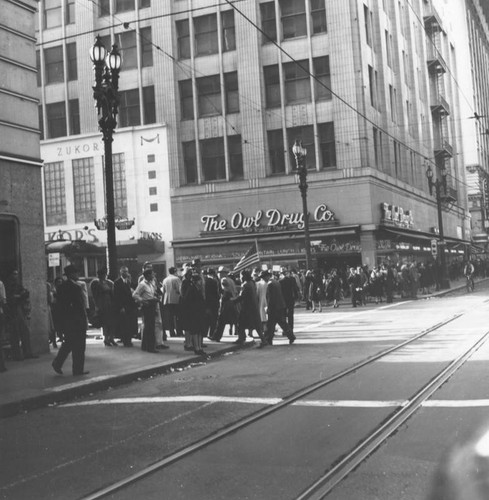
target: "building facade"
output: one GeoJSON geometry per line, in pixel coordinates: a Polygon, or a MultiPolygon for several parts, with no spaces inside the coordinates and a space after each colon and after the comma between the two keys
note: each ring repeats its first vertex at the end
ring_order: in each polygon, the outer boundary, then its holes
{"type": "Polygon", "coordinates": [[[12,270],[18,270],[24,286],[30,291],[31,311],[31,344],[34,352],[44,352],[48,350],[47,334],[48,326],[46,287],[46,269],[44,263],[42,193],[41,176],[42,163],[40,155],[38,116],[38,104],[36,84],[35,37],[35,19],[38,2],[33,0],[20,1],[12,0],[0,0],[2,19],[0,25],[0,237],[0,281],[8,280],[12,270]]]}
{"type": "MultiPolygon", "coordinates": [[[[57,148],[68,137],[96,133],[96,119],[91,96],[91,64],[87,55],[96,33],[107,43],[117,43],[122,50],[123,64],[120,79],[122,94],[118,133],[145,134],[145,128],[164,124],[166,128],[165,156],[168,169],[168,191],[156,194],[162,204],[166,196],[170,201],[170,225],[162,259],[180,264],[197,257],[210,265],[235,263],[256,241],[263,263],[304,266],[304,221],[292,144],[298,138],[307,150],[308,187],[307,198],[314,265],[326,267],[343,263],[375,265],[382,261],[425,260],[432,258],[430,240],[438,238],[437,200],[442,204],[443,223],[448,255],[458,257],[471,239],[460,126],[460,105],[456,79],[457,64],[456,27],[445,20],[436,1],[312,0],[244,0],[233,5],[199,0],[160,2],[148,0],[105,0],[81,9],[72,1],[40,2],[39,63],[44,147],[57,148]],[[444,173],[447,185],[438,200],[430,194],[426,174],[428,168],[441,180],[444,173]]],[[[128,217],[139,221],[144,215],[128,211],[128,217]]],[[[140,201],[147,206],[148,193],[140,201]]]]}

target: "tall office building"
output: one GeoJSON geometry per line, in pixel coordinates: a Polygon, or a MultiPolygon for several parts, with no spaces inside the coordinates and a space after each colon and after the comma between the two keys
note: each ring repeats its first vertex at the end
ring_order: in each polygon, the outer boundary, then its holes
{"type": "Polygon", "coordinates": [[[328,267],[345,263],[375,265],[381,261],[424,260],[431,258],[430,240],[438,237],[437,197],[430,195],[426,173],[429,169],[437,180],[447,179],[438,196],[449,256],[458,257],[471,236],[461,143],[459,98],[457,87],[457,50],[452,33],[457,27],[446,22],[433,1],[314,0],[228,1],[194,0],[102,0],[81,5],[71,0],[40,1],[39,57],[42,121],[44,126],[43,157],[47,163],[45,177],[47,232],[52,235],[86,230],[100,240],[103,236],[93,228],[93,219],[104,216],[102,157],[93,147],[97,134],[91,87],[93,78],[88,51],[98,33],[107,45],[115,43],[122,49],[123,67],[120,77],[121,103],[114,153],[121,157],[120,205],[125,198],[124,215],[136,221],[130,236],[119,234],[123,247],[134,241],[135,259],[150,260],[141,256],[141,234],[157,234],[165,245],[159,260],[180,263],[197,258],[208,264],[233,264],[255,243],[264,264],[303,266],[305,249],[303,207],[291,147],[297,138],[307,150],[307,201],[313,266],[328,267]],[[56,194],[58,187],[67,194],[63,200],[56,194]]]}
{"type": "Polygon", "coordinates": [[[0,26],[0,280],[5,282],[11,278],[12,271],[17,270],[24,286],[30,292],[31,312],[31,343],[34,352],[48,351],[47,332],[48,321],[46,291],[46,271],[44,263],[43,227],[40,144],[38,125],[35,50],[35,22],[37,2],[33,0],[18,1],[10,0],[0,0],[1,21],[0,26]]]}

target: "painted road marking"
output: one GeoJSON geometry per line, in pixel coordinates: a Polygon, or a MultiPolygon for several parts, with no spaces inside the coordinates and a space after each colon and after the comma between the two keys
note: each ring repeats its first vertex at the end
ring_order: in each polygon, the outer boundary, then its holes
{"type": "MultiPolygon", "coordinates": [[[[129,404],[179,403],[235,403],[269,405],[275,405],[283,402],[284,400],[280,398],[227,397],[225,396],[211,396],[197,395],[195,396],[151,397],[119,398],[100,400],[95,400],[76,402],[58,405],[64,407],[129,404]]],[[[405,406],[409,402],[405,400],[376,401],[372,400],[301,400],[292,403],[292,406],[319,407],[356,408],[378,408],[401,407],[405,406]]],[[[425,401],[422,405],[423,407],[440,408],[462,408],[489,407],[489,399],[477,399],[475,400],[431,400],[425,401]]]]}

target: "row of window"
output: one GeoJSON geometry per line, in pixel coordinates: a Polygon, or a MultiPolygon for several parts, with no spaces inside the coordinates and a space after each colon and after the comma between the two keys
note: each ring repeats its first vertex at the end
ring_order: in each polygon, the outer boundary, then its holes
{"type": "MultiPolygon", "coordinates": [[[[308,35],[307,26],[306,0],[279,0],[278,3],[280,25],[279,23],[280,37],[277,33],[277,27],[276,6],[274,1],[265,2],[260,4],[261,22],[261,27],[263,34],[263,43],[275,42],[279,39],[284,40],[308,35]]],[[[309,3],[311,31],[311,35],[327,32],[327,27],[325,5],[325,0],[307,0],[309,3]]]]}
{"type": "MultiPolygon", "coordinates": [[[[45,85],[65,82],[64,65],[64,61],[66,57],[67,74],[66,77],[67,81],[78,80],[77,65],[76,42],[66,44],[66,56],[64,53],[63,45],[43,49],[44,61],[44,68],[41,68],[41,55],[40,51],[36,51],[38,75],[37,80],[38,87],[42,85],[41,74],[44,69],[44,75],[45,85]]],[[[141,67],[148,67],[153,66],[152,39],[151,27],[147,27],[139,29],[139,36],[135,30],[120,33],[115,35],[114,43],[118,46],[123,61],[121,70],[126,70],[138,68],[138,51],[139,53],[141,67]]],[[[112,43],[110,35],[108,35],[100,38],[105,47],[110,50],[112,43]]]]}
{"type": "MultiPolygon", "coordinates": [[[[96,201],[94,167],[94,157],[88,157],[72,160],[73,189],[75,218],[75,223],[84,223],[93,221],[96,217],[96,201]]],[[[65,195],[65,171],[63,162],[44,163],[44,193],[46,220],[47,226],[67,224],[66,202],[65,195]]],[[[127,198],[125,161],[124,153],[114,154],[112,158],[114,182],[114,194],[115,214],[121,217],[127,217],[127,198]]]]}
{"type": "MultiPolygon", "coordinates": [[[[43,28],[48,29],[62,26],[63,22],[63,8],[64,10],[64,24],[73,24],[75,21],[75,0],[44,0],[43,19],[43,28]]],[[[151,0],[112,0],[112,14],[136,10],[136,5],[138,9],[147,8],[151,6],[151,0]]],[[[111,0],[98,0],[98,4],[99,8],[98,13],[99,17],[110,16],[111,8],[111,0]]]]}
{"type": "MultiPolygon", "coordinates": [[[[65,101],[47,104],[46,107],[46,114],[47,130],[44,131],[43,124],[42,107],[39,105],[39,120],[41,131],[41,139],[50,139],[54,138],[80,134],[80,124],[79,99],[68,100],[68,118],[65,101]]],[[[141,112],[143,112],[143,124],[151,124],[156,122],[154,86],[149,86],[142,89],[143,105],[141,109],[139,88],[120,92],[120,100],[118,118],[118,127],[136,126],[141,125],[141,112]]]]}
{"type": "MultiPolygon", "coordinates": [[[[243,179],[242,139],[240,135],[184,142],[182,143],[186,184],[195,184],[201,182],[207,182],[223,180],[236,180],[243,179]],[[225,140],[227,144],[228,155],[226,156],[225,140]],[[198,159],[200,159],[200,177],[198,159]]],[[[317,135],[315,135],[313,125],[286,129],[286,136],[287,144],[292,144],[297,139],[301,140],[308,152],[307,157],[307,168],[312,169],[320,168],[324,169],[336,167],[336,156],[334,126],[333,121],[317,125],[317,135]],[[319,154],[319,158],[316,157],[316,141],[319,154]]],[[[270,163],[271,169],[270,174],[286,174],[286,157],[289,153],[284,142],[283,129],[268,131],[268,142],[270,163]]]]}

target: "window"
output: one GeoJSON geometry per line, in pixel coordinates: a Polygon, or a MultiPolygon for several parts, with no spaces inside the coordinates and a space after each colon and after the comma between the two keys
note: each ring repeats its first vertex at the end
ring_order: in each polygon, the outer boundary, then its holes
{"type": "Polygon", "coordinates": [[[37,85],[39,88],[42,84],[42,77],[41,70],[42,72],[40,57],[40,52],[38,49],[36,52],[36,59],[37,79],[37,85]]]}
{"type": "Polygon", "coordinates": [[[316,164],[315,151],[313,126],[308,126],[298,127],[287,129],[287,134],[288,144],[294,144],[296,139],[302,141],[303,147],[307,149],[306,165],[308,169],[316,169],[316,164]]]}
{"type": "Polygon", "coordinates": [[[151,27],[147,27],[140,30],[141,55],[141,63],[142,67],[149,67],[153,66],[152,43],[152,34],[151,27]]]}
{"type": "Polygon", "coordinates": [[[39,105],[38,108],[38,116],[40,135],[40,139],[43,140],[45,139],[44,130],[43,110],[41,105],[39,105]]]}
{"type": "Polygon", "coordinates": [[[379,132],[377,128],[373,126],[373,137],[374,153],[374,157],[375,167],[379,169],[380,165],[379,162],[380,158],[379,147],[379,138],[378,136],[379,132]]]}
{"type": "Polygon", "coordinates": [[[310,0],[311,14],[311,19],[312,33],[314,34],[323,33],[327,31],[326,15],[325,6],[325,0],[310,0]]]}
{"type": "Polygon", "coordinates": [[[123,32],[116,35],[116,39],[123,59],[122,70],[131,69],[137,68],[137,52],[136,31],[131,31],[127,32],[123,32]]]}
{"type": "Polygon", "coordinates": [[[115,0],[115,9],[116,13],[134,10],[135,6],[134,0],[115,0]]]}
{"type": "Polygon", "coordinates": [[[64,162],[55,162],[53,163],[45,163],[43,168],[44,176],[44,196],[45,202],[46,224],[47,226],[67,224],[66,223],[65,179],[64,168],[64,162]]]}
{"type": "Polygon", "coordinates": [[[102,17],[110,15],[110,0],[98,0],[99,10],[99,17],[102,17]]]}
{"type": "Polygon", "coordinates": [[[47,84],[63,82],[64,81],[63,60],[63,54],[62,45],[50,48],[44,50],[46,73],[46,82],[47,84]]]}
{"type": "Polygon", "coordinates": [[[331,86],[331,82],[329,62],[329,56],[326,56],[313,59],[314,72],[315,76],[316,100],[326,99],[332,99],[331,86]]]}
{"type": "Polygon", "coordinates": [[[95,187],[94,176],[94,165],[93,158],[84,158],[72,160],[73,176],[73,181],[75,212],[75,223],[92,222],[96,217],[95,187]]]}
{"type": "Polygon", "coordinates": [[[388,67],[392,68],[393,67],[392,62],[392,37],[386,29],[385,31],[385,37],[386,51],[387,63],[388,67]]]}
{"type": "Polygon", "coordinates": [[[178,55],[179,59],[186,59],[191,57],[190,39],[189,24],[189,19],[184,19],[186,20],[176,21],[177,39],[178,51],[178,55]]]}
{"type": "Polygon", "coordinates": [[[368,7],[368,6],[364,5],[364,17],[365,27],[366,41],[369,46],[372,47],[372,35],[373,21],[373,17],[372,13],[368,7]]]}
{"type": "Polygon", "coordinates": [[[131,89],[133,90],[121,91],[120,94],[119,117],[119,127],[135,126],[140,125],[140,110],[139,93],[138,89],[131,89]]]}
{"type": "Polygon", "coordinates": [[[335,135],[334,132],[334,122],[329,122],[318,125],[319,147],[322,162],[321,162],[323,170],[324,169],[336,167],[335,135]]]}
{"type": "Polygon", "coordinates": [[[157,187],[152,186],[154,187],[149,187],[149,195],[152,196],[157,195],[157,187]]]}
{"type": "Polygon", "coordinates": [[[281,105],[280,86],[279,68],[278,65],[273,65],[264,67],[264,75],[266,91],[266,102],[267,108],[279,107],[281,105]]]}
{"type": "Polygon", "coordinates": [[[392,85],[389,84],[389,98],[391,110],[391,117],[392,121],[396,122],[396,108],[395,95],[395,91],[392,85]]]}
{"type": "Polygon", "coordinates": [[[65,102],[52,103],[46,105],[47,124],[48,130],[48,136],[45,138],[53,138],[62,137],[67,135],[67,129],[66,117],[65,102]]]}
{"type": "Polygon", "coordinates": [[[262,39],[263,43],[268,43],[272,41],[276,42],[277,40],[276,20],[275,9],[275,5],[273,1],[260,4],[261,20],[261,28],[264,33],[262,39]]]}
{"type": "Polygon", "coordinates": [[[148,179],[155,179],[156,177],[156,171],[154,170],[149,170],[148,173],[148,179]]]}
{"type": "Polygon", "coordinates": [[[182,143],[184,160],[185,178],[186,184],[196,184],[198,179],[197,176],[197,166],[196,145],[195,141],[191,141],[182,143]]]}
{"type": "Polygon", "coordinates": [[[126,182],[125,159],[123,152],[118,154],[113,154],[112,158],[113,168],[114,203],[115,215],[123,218],[127,218],[127,195],[126,182]]]}
{"type": "Polygon", "coordinates": [[[71,81],[77,80],[77,62],[76,43],[70,43],[66,45],[67,53],[67,62],[68,80],[71,81]]]}
{"type": "Polygon", "coordinates": [[[226,179],[224,146],[224,141],[222,137],[218,138],[208,139],[201,141],[202,167],[203,177],[204,181],[209,181],[222,180],[226,179]]]}
{"type": "Polygon", "coordinates": [[[62,7],[61,0],[45,0],[44,5],[44,28],[47,29],[62,26],[62,7]]]}
{"type": "Polygon", "coordinates": [[[306,102],[311,102],[311,90],[309,73],[309,64],[308,60],[302,60],[302,61],[287,63],[283,64],[285,91],[285,100],[287,104],[306,102]]]}
{"type": "Polygon", "coordinates": [[[139,0],[139,1],[138,5],[140,9],[145,8],[149,8],[151,5],[151,0],[139,0]]]}
{"type": "Polygon", "coordinates": [[[80,134],[80,120],[79,103],[79,99],[69,100],[70,127],[70,135],[75,135],[80,134]]]}
{"type": "Polygon", "coordinates": [[[234,135],[232,136],[228,136],[229,163],[230,171],[230,180],[236,180],[243,179],[244,176],[243,171],[242,146],[241,135],[234,135]]]}
{"type": "Polygon", "coordinates": [[[282,128],[278,130],[274,130],[268,131],[268,142],[269,154],[271,169],[271,174],[278,174],[285,173],[285,159],[284,152],[283,133],[282,128]]]}
{"type": "Polygon", "coordinates": [[[144,124],[149,124],[156,123],[155,95],[154,86],[143,87],[143,95],[144,117],[144,124]]]}
{"type": "Polygon", "coordinates": [[[65,13],[65,23],[67,24],[71,24],[75,23],[75,0],[66,0],[65,13]]]}
{"type": "Polygon", "coordinates": [[[372,107],[376,107],[375,91],[374,72],[373,67],[369,65],[368,66],[369,87],[370,93],[370,99],[371,105],[372,107]]]}
{"type": "Polygon", "coordinates": [[[280,0],[281,17],[283,38],[286,39],[298,37],[307,35],[307,28],[305,6],[304,0],[280,0]]]}
{"type": "Polygon", "coordinates": [[[223,52],[236,50],[235,35],[234,13],[233,9],[228,11],[222,12],[221,16],[222,28],[222,48],[223,52]]]}
{"type": "Polygon", "coordinates": [[[153,212],[157,212],[158,210],[158,204],[156,203],[151,203],[150,206],[150,211],[153,212]]]}
{"type": "Polygon", "coordinates": [[[234,113],[239,112],[239,102],[238,81],[238,77],[237,72],[233,72],[224,74],[224,78],[226,97],[226,113],[234,113]]]}
{"type": "Polygon", "coordinates": [[[199,116],[201,117],[222,114],[220,78],[218,74],[213,76],[198,78],[196,80],[198,96],[198,102],[199,116]]]}
{"type": "Polygon", "coordinates": [[[214,54],[218,52],[218,46],[217,19],[215,14],[211,14],[194,18],[195,46],[196,56],[214,54]]]}
{"type": "Polygon", "coordinates": [[[153,154],[148,154],[147,157],[147,162],[150,163],[154,163],[155,161],[155,155],[153,154]]]}
{"type": "Polygon", "coordinates": [[[180,99],[182,119],[194,119],[193,99],[193,95],[192,80],[179,81],[180,99]]]}

